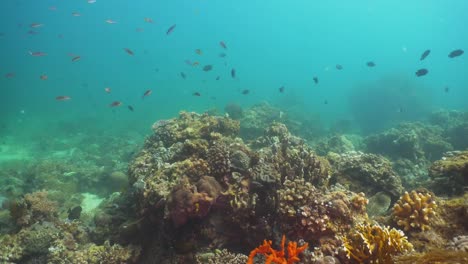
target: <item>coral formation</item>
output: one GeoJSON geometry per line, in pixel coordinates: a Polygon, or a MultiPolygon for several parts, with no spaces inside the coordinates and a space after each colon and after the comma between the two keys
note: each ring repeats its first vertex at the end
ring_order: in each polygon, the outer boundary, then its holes
{"type": "Polygon", "coordinates": [[[349,235],[343,238],[344,249],[349,259],[350,259],[355,263],[374,263],[389,264],[393,263],[393,257],[397,255],[412,251],[413,247],[411,243],[408,242],[403,232],[389,227],[382,227],[378,225],[358,224],[349,235]]]}
{"type": "Polygon", "coordinates": [[[432,190],[439,194],[454,195],[461,194],[468,186],[468,151],[455,151],[453,152],[446,153],[444,157],[440,160],[434,162],[430,168],[429,172],[432,182],[430,185],[432,190]]]}
{"type": "Polygon", "coordinates": [[[201,253],[197,254],[196,258],[197,264],[245,264],[249,258],[245,255],[241,254],[236,254],[232,253],[225,249],[221,250],[215,250],[215,252],[201,253]]]}
{"type": "Polygon", "coordinates": [[[394,263],[399,264],[419,264],[436,263],[459,264],[468,262],[468,252],[448,250],[438,248],[434,248],[429,251],[423,253],[415,252],[395,257],[394,263]]]}
{"type": "Polygon", "coordinates": [[[429,193],[424,193],[413,190],[410,193],[406,192],[403,195],[396,203],[393,208],[392,216],[394,220],[398,226],[403,227],[404,231],[417,230],[424,231],[430,229],[430,220],[434,217],[437,206],[433,196],[429,193]]]}
{"type": "Polygon", "coordinates": [[[462,251],[468,252],[468,235],[464,235],[462,236],[458,236],[453,238],[448,245],[448,248],[453,250],[462,251]]]}
{"type": "Polygon", "coordinates": [[[45,221],[50,221],[56,217],[57,209],[57,203],[48,199],[48,195],[47,191],[38,191],[33,193],[27,194],[21,199],[14,202],[10,205],[10,213],[13,218],[18,226],[28,226],[38,222],[45,221]]]}
{"type": "Polygon", "coordinates": [[[328,157],[335,172],[333,177],[335,181],[349,187],[351,191],[367,193],[366,195],[371,196],[378,192],[383,192],[388,194],[394,199],[398,198],[403,191],[403,188],[400,177],[393,171],[391,162],[382,156],[374,154],[368,154],[360,152],[349,152],[341,154],[334,154],[330,153],[328,157]]]}
{"type": "Polygon", "coordinates": [[[284,235],[283,235],[280,247],[280,250],[276,250],[271,247],[272,241],[264,240],[263,244],[250,252],[247,264],[254,264],[254,259],[257,254],[263,254],[266,258],[265,264],[271,263],[292,264],[300,261],[299,255],[308,248],[308,243],[305,243],[301,246],[299,248],[297,242],[293,242],[289,241],[287,248],[287,255],[285,249],[285,243],[286,239],[284,235]]]}

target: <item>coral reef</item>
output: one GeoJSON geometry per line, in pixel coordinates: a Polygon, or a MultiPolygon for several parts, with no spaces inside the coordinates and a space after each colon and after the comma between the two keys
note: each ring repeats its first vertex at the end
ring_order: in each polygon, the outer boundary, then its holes
{"type": "Polygon", "coordinates": [[[238,120],[242,118],[243,116],[243,110],[241,106],[235,103],[229,103],[225,105],[224,110],[229,116],[231,118],[235,120],[238,120]]]}
{"type": "Polygon", "coordinates": [[[397,255],[412,251],[413,247],[411,243],[408,242],[403,232],[389,227],[382,227],[378,225],[358,224],[349,235],[343,238],[344,249],[349,259],[354,263],[374,263],[389,264],[393,263],[393,257],[397,255]]]}
{"type": "Polygon", "coordinates": [[[393,208],[392,215],[394,220],[398,226],[403,227],[404,231],[415,230],[419,230],[424,231],[430,229],[430,220],[434,217],[437,206],[433,196],[429,192],[424,193],[413,190],[410,193],[406,192],[403,195],[396,203],[393,208]]]}
{"type": "Polygon", "coordinates": [[[374,154],[368,154],[360,152],[349,152],[341,154],[330,153],[328,157],[332,165],[334,172],[334,181],[338,182],[345,186],[348,186],[350,190],[357,192],[364,192],[366,195],[371,196],[378,192],[382,192],[386,193],[392,197],[392,199],[397,199],[403,191],[403,188],[400,177],[393,171],[391,162],[382,156],[374,154]]]}
{"type": "Polygon", "coordinates": [[[297,242],[293,242],[289,241],[287,247],[287,255],[285,249],[285,243],[286,239],[284,235],[283,235],[280,247],[280,250],[276,250],[271,247],[272,241],[264,240],[263,244],[250,252],[247,264],[254,264],[254,259],[257,254],[263,254],[266,258],[265,264],[273,263],[277,263],[292,264],[296,262],[300,261],[299,255],[308,248],[308,243],[305,243],[301,246],[299,248],[297,242]]]}
{"type": "Polygon", "coordinates": [[[448,140],[456,149],[463,150],[468,148],[468,140],[466,136],[468,133],[468,112],[464,112],[453,110],[441,110],[432,113],[429,118],[429,122],[440,127],[444,129],[444,135],[448,140]]]}
{"type": "Polygon", "coordinates": [[[415,252],[395,257],[394,263],[399,264],[419,264],[436,263],[459,264],[468,262],[468,252],[447,250],[442,249],[438,248],[434,248],[429,251],[423,253],[415,252]]]}
{"type": "Polygon", "coordinates": [[[48,195],[47,191],[38,191],[33,193],[27,194],[21,199],[13,202],[10,206],[10,213],[13,218],[18,226],[28,226],[38,222],[45,221],[50,221],[54,219],[57,215],[57,203],[48,199],[48,195]]]}
{"type": "Polygon", "coordinates": [[[198,253],[196,257],[197,264],[245,264],[249,258],[245,255],[241,254],[236,254],[232,253],[225,249],[221,250],[215,250],[215,252],[202,253],[198,253]]]}
{"type": "Polygon", "coordinates": [[[452,250],[463,251],[468,253],[468,235],[464,235],[462,236],[458,236],[453,238],[452,241],[449,242],[448,247],[448,248],[452,250]]]}
{"type": "Polygon", "coordinates": [[[446,153],[444,157],[440,160],[434,162],[430,168],[429,173],[432,181],[430,184],[431,190],[438,194],[453,195],[458,195],[462,193],[468,186],[468,151],[456,151],[452,152],[446,153]]]}
{"type": "Polygon", "coordinates": [[[334,136],[327,138],[326,139],[319,142],[314,148],[319,155],[326,155],[330,152],[339,153],[343,153],[353,151],[357,150],[356,149],[353,142],[349,138],[348,140],[348,136],[342,135],[334,135],[334,136]]]}

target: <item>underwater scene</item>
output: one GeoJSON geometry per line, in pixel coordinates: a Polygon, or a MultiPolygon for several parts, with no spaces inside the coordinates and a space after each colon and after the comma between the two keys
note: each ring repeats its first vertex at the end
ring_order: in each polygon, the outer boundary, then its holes
{"type": "Polygon", "coordinates": [[[172,264],[243,264],[468,263],[468,57],[467,0],[390,0],[300,0],[288,1],[156,0],[3,0],[0,15],[0,264],[109,264],[113,263],[172,264]]]}

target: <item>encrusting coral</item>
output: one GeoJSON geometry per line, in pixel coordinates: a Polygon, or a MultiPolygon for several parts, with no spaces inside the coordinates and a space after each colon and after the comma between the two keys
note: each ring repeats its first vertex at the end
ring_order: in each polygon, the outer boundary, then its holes
{"type": "Polygon", "coordinates": [[[405,192],[401,197],[396,203],[393,208],[393,213],[392,211],[393,218],[397,225],[403,227],[404,231],[417,230],[424,231],[430,229],[430,222],[431,218],[435,215],[435,209],[437,206],[433,196],[429,193],[425,193],[417,192],[414,189],[411,193],[405,192]]]}
{"type": "Polygon", "coordinates": [[[402,231],[387,227],[382,227],[378,225],[360,224],[355,227],[354,231],[347,236],[343,238],[344,249],[349,259],[354,263],[370,263],[389,264],[393,263],[393,257],[400,254],[412,251],[413,247],[412,244],[407,241],[407,239],[402,231]]]}
{"type": "Polygon", "coordinates": [[[271,247],[273,241],[269,240],[264,240],[263,244],[250,252],[247,264],[254,264],[254,259],[257,254],[261,254],[266,257],[265,264],[275,263],[280,264],[292,264],[300,261],[299,254],[308,248],[308,243],[305,243],[301,246],[299,248],[297,242],[293,242],[289,241],[287,248],[287,254],[286,255],[285,248],[286,237],[283,235],[281,243],[281,250],[276,250],[271,247]]]}

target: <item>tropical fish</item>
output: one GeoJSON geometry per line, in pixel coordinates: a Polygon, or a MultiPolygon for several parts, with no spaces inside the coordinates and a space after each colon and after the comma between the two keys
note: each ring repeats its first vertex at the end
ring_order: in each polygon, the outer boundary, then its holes
{"type": "Polygon", "coordinates": [[[327,105],[328,105],[328,100],[324,100],[324,104],[327,105]]]}
{"type": "Polygon", "coordinates": [[[47,80],[48,78],[48,76],[44,74],[42,75],[40,75],[40,79],[43,80],[47,80]]]}
{"type": "Polygon", "coordinates": [[[146,17],[145,16],[144,21],[148,23],[153,23],[153,20],[151,18],[146,17]]]}
{"type": "Polygon", "coordinates": [[[222,58],[226,57],[226,53],[219,53],[219,55],[218,56],[222,58]]]}
{"type": "Polygon", "coordinates": [[[68,210],[68,219],[71,220],[78,220],[80,218],[82,210],[82,208],[81,206],[77,206],[73,208],[68,210]]]}
{"type": "Polygon", "coordinates": [[[110,107],[118,107],[122,105],[122,102],[118,101],[116,101],[112,102],[109,106],[110,107]]]}
{"type": "Polygon", "coordinates": [[[313,80],[316,85],[317,83],[318,85],[319,81],[318,77],[313,77],[313,80]]]}
{"type": "Polygon", "coordinates": [[[128,54],[133,56],[134,54],[134,52],[128,48],[124,48],[124,51],[128,54]]]}
{"type": "Polygon", "coordinates": [[[246,89],[241,92],[243,95],[246,95],[250,93],[250,90],[246,89]]]}
{"type": "Polygon", "coordinates": [[[200,62],[196,61],[192,63],[192,66],[197,66],[200,64],[198,63],[200,62]]]}
{"type": "Polygon", "coordinates": [[[180,76],[184,79],[186,79],[186,74],[184,72],[180,72],[180,76]]]}
{"type": "Polygon", "coordinates": [[[420,69],[415,72],[417,73],[415,73],[417,77],[420,77],[426,75],[428,72],[428,70],[423,68],[424,69],[420,69]]]}
{"type": "Polygon", "coordinates": [[[220,80],[220,76],[217,76],[216,79],[216,81],[220,80]]]}
{"type": "Polygon", "coordinates": [[[187,65],[192,66],[192,62],[189,60],[187,59],[184,61],[187,65]]]}
{"type": "Polygon", "coordinates": [[[444,92],[447,93],[449,92],[450,88],[447,86],[444,87],[444,92]]]}
{"type": "Polygon", "coordinates": [[[78,12],[72,12],[72,16],[76,17],[80,17],[82,15],[78,12]]]}
{"type": "Polygon", "coordinates": [[[12,72],[5,74],[5,78],[11,78],[15,77],[16,74],[12,72]]]}
{"type": "Polygon", "coordinates": [[[201,49],[197,49],[196,48],[195,53],[199,55],[203,55],[203,53],[201,49]]]}
{"type": "Polygon", "coordinates": [[[111,19],[108,19],[104,21],[109,24],[115,24],[118,22],[111,19]]]}
{"type": "Polygon", "coordinates": [[[47,56],[47,53],[42,52],[38,51],[35,52],[29,51],[29,54],[34,57],[38,57],[47,56]]]}
{"type": "Polygon", "coordinates": [[[133,112],[134,110],[134,108],[130,105],[129,104],[127,108],[131,111],[133,112]]]}
{"type": "Polygon", "coordinates": [[[38,32],[33,30],[29,30],[27,33],[30,35],[36,35],[40,33],[38,32]]]}
{"type": "Polygon", "coordinates": [[[146,97],[152,94],[152,90],[150,89],[149,89],[145,91],[142,97],[143,100],[145,96],[146,97]]]}
{"type": "Polygon", "coordinates": [[[420,61],[424,60],[430,53],[432,51],[428,49],[429,50],[425,50],[422,54],[420,58],[420,61]]]}
{"type": "Polygon", "coordinates": [[[107,87],[103,89],[105,90],[104,91],[109,94],[110,92],[111,94],[111,88],[107,87]]]}
{"type": "Polygon", "coordinates": [[[76,56],[74,57],[73,57],[71,61],[74,62],[75,62],[81,59],[81,56],[76,56]]]}
{"type": "Polygon", "coordinates": [[[195,92],[191,95],[199,97],[201,96],[201,93],[197,92],[195,92]]]}
{"type": "Polygon", "coordinates": [[[450,58],[454,58],[460,56],[464,53],[464,51],[460,49],[458,49],[453,51],[447,56],[450,58]]]}
{"type": "Polygon", "coordinates": [[[336,67],[337,70],[342,70],[343,68],[343,66],[339,64],[337,64],[336,67]]]}
{"type": "Polygon", "coordinates": [[[69,96],[57,96],[55,99],[58,101],[66,101],[71,99],[71,97],[69,96]]]}
{"type": "Polygon", "coordinates": [[[208,72],[206,71],[211,71],[213,67],[212,65],[206,65],[203,67],[203,71],[208,72]]]}
{"type": "Polygon", "coordinates": [[[171,26],[170,26],[166,32],[166,36],[167,35],[171,34],[174,30],[176,26],[176,24],[175,24],[171,26]]]}
{"type": "Polygon", "coordinates": [[[231,71],[231,76],[232,78],[236,78],[236,71],[233,67],[231,71]]]}
{"type": "Polygon", "coordinates": [[[224,49],[227,49],[227,47],[225,43],[226,42],[221,41],[219,42],[220,46],[224,49]]]}
{"type": "Polygon", "coordinates": [[[365,64],[369,67],[374,67],[377,65],[372,61],[370,61],[365,64]]]}
{"type": "Polygon", "coordinates": [[[44,26],[44,24],[40,23],[34,23],[30,24],[30,27],[33,28],[38,28],[44,26]]]}
{"type": "Polygon", "coordinates": [[[282,86],[279,88],[279,92],[281,93],[284,93],[285,88],[286,87],[282,86]]]}

